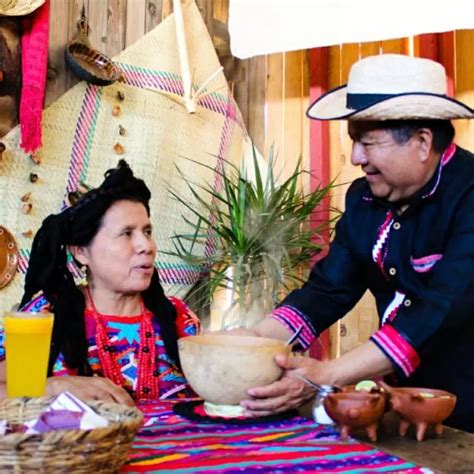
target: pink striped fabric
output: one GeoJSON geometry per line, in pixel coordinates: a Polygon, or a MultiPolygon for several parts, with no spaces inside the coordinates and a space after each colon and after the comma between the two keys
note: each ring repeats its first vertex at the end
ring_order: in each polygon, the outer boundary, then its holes
{"type": "Polygon", "coordinates": [[[34,153],[42,144],[41,122],[46,83],[49,35],[49,2],[47,1],[31,16],[26,16],[23,25],[22,48],[22,85],[20,109],[21,147],[27,152],[34,153]]]}
{"type": "Polygon", "coordinates": [[[314,329],[313,329],[302,315],[290,306],[280,306],[273,311],[269,317],[276,320],[282,324],[293,333],[296,333],[301,326],[302,328],[296,340],[297,340],[303,350],[307,350],[314,340],[316,339],[317,335],[314,329]]]}
{"type": "Polygon", "coordinates": [[[406,376],[411,375],[420,364],[420,357],[416,351],[398,332],[394,327],[388,324],[384,324],[377,332],[373,334],[371,338],[396,365],[400,367],[406,376]]]}

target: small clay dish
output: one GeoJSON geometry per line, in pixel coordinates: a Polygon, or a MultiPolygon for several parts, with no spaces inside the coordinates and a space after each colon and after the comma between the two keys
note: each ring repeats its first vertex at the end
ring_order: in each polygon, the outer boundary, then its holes
{"type": "Polygon", "coordinates": [[[390,409],[389,401],[390,399],[390,395],[388,391],[386,389],[376,382],[375,381],[375,386],[369,390],[361,389],[357,389],[356,391],[356,384],[347,385],[343,387],[342,386],[342,391],[346,392],[359,391],[365,393],[377,393],[381,394],[384,398],[386,403],[385,404],[385,412],[388,412],[390,409]]]}
{"type": "Polygon", "coordinates": [[[13,279],[17,271],[18,259],[18,248],[15,240],[12,234],[4,227],[0,225],[0,289],[6,287],[13,279]]]}
{"type": "Polygon", "coordinates": [[[76,75],[81,79],[93,84],[102,86],[109,85],[118,80],[120,76],[120,71],[116,65],[105,55],[83,43],[74,42],[67,45],[65,57],[68,64],[76,75]]]}
{"type": "Polygon", "coordinates": [[[377,441],[377,431],[378,425],[385,412],[385,397],[380,393],[372,393],[365,391],[354,391],[343,388],[343,392],[328,394],[324,401],[324,406],[328,415],[336,422],[340,429],[341,435],[341,439],[347,439],[352,429],[365,429],[370,440],[377,441]]]}
{"type": "Polygon", "coordinates": [[[77,77],[92,84],[102,86],[109,85],[118,80],[121,74],[119,69],[110,58],[92,47],[88,38],[88,25],[84,7],[83,7],[80,20],[77,23],[77,35],[75,39],[66,46],[65,55],[66,61],[77,77]]]}
{"type": "Polygon", "coordinates": [[[391,408],[401,417],[399,432],[400,436],[405,436],[410,425],[412,424],[416,426],[416,439],[421,442],[424,438],[426,430],[429,425],[434,425],[435,433],[440,436],[443,432],[443,427],[442,422],[449,417],[453,410],[456,403],[456,396],[449,392],[435,389],[411,387],[402,388],[398,387],[390,387],[390,402],[391,408]]]}

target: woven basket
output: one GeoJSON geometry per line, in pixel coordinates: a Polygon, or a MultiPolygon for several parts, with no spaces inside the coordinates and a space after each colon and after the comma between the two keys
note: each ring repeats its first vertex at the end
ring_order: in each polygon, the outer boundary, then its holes
{"type": "MultiPolygon", "coordinates": [[[[139,409],[123,407],[117,404],[92,401],[87,403],[110,422],[108,427],[89,430],[61,430],[40,434],[13,433],[0,438],[0,473],[26,473],[30,472],[43,473],[117,473],[126,461],[131,444],[144,418],[139,409]]],[[[30,398],[7,399],[0,402],[0,419],[5,419],[11,423],[21,423],[35,418],[50,404],[54,397],[30,398]]]]}

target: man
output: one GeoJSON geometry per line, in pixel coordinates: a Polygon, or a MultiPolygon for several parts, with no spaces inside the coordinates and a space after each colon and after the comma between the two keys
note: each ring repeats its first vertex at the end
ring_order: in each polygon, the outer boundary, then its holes
{"type": "Polygon", "coordinates": [[[347,192],[345,212],[337,223],[335,236],[327,256],[314,267],[306,285],[290,294],[274,312],[254,329],[258,335],[286,339],[300,327],[299,343],[304,349],[325,329],[348,312],[368,288],[375,296],[381,326],[367,342],[334,360],[324,362],[302,357],[276,360],[287,371],[281,380],[271,385],[250,390],[249,399],[241,403],[251,415],[262,415],[292,407],[306,401],[313,393],[291,374],[296,371],[319,383],[343,385],[365,379],[394,373],[398,384],[445,389],[458,395],[458,402],[448,424],[474,433],[474,234],[474,156],[453,144],[454,131],[450,119],[474,117],[472,108],[446,96],[446,75],[442,65],[429,60],[398,55],[381,55],[363,59],[352,66],[348,84],[324,95],[311,106],[308,112],[310,118],[323,120],[348,119],[353,146],[351,158],[353,165],[361,167],[366,177],[355,180],[347,192]]]}

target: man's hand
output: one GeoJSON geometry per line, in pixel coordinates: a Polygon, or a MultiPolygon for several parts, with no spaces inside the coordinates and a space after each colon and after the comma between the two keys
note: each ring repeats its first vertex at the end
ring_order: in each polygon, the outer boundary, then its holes
{"type": "Polygon", "coordinates": [[[99,400],[109,402],[113,402],[128,406],[135,406],[134,402],[130,396],[123,388],[116,385],[109,379],[101,377],[67,376],[57,376],[47,378],[47,386],[46,390],[48,395],[57,395],[64,391],[68,391],[80,398],[84,400],[99,400]]]}
{"type": "Polygon", "coordinates": [[[246,410],[246,414],[250,416],[266,416],[271,414],[285,411],[302,405],[314,395],[315,390],[296,377],[292,376],[292,372],[297,372],[310,379],[315,379],[314,374],[318,373],[318,369],[325,364],[309,357],[295,356],[287,356],[278,355],[275,359],[276,363],[286,371],[280,380],[264,387],[258,387],[248,390],[248,394],[251,398],[241,402],[241,404],[246,410]]]}

